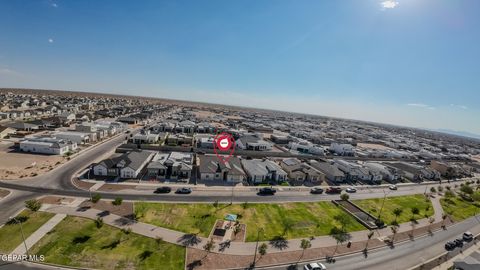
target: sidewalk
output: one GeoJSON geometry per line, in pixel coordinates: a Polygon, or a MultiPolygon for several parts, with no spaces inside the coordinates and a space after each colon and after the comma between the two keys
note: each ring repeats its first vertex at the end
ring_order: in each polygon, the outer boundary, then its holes
{"type": "MultiPolygon", "coordinates": [[[[57,214],[44,224],[37,230],[25,240],[28,249],[29,249],[34,245],[44,236],[50,231],[67,216],[64,214],[57,214]]],[[[26,245],[22,242],[19,246],[12,251],[12,254],[22,255],[26,253],[25,246],[26,245]]]]}

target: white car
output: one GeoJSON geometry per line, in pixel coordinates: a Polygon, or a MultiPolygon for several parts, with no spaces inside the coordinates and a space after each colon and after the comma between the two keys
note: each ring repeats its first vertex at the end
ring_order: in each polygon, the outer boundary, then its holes
{"type": "Polygon", "coordinates": [[[304,270],[326,270],[326,267],[321,263],[311,263],[309,264],[308,264],[304,266],[304,270]]]}
{"type": "Polygon", "coordinates": [[[397,186],[395,185],[390,185],[389,188],[391,190],[397,190],[397,186]]]}
{"type": "Polygon", "coordinates": [[[348,193],[355,193],[357,190],[353,187],[349,187],[344,190],[348,193]]]}

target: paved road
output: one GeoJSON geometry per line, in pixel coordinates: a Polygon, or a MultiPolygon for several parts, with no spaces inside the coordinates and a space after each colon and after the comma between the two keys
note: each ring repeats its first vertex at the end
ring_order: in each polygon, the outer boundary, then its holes
{"type": "MultiPolygon", "coordinates": [[[[427,236],[418,238],[414,241],[408,241],[401,244],[397,244],[394,249],[386,248],[382,248],[374,251],[370,251],[366,259],[362,254],[358,254],[341,257],[336,258],[336,263],[330,264],[323,262],[329,270],[351,270],[356,269],[383,270],[387,269],[394,270],[402,270],[411,268],[445,252],[444,245],[446,241],[452,240],[461,236],[463,232],[470,231],[475,234],[480,233],[480,218],[471,218],[464,222],[456,224],[445,231],[437,232],[432,236],[427,236]]],[[[296,269],[294,268],[287,268],[287,266],[273,267],[267,269],[283,270],[286,269],[296,269]]],[[[452,252],[452,256],[459,252],[458,248],[452,252]]],[[[304,264],[300,264],[297,269],[303,269],[304,264]]]]}

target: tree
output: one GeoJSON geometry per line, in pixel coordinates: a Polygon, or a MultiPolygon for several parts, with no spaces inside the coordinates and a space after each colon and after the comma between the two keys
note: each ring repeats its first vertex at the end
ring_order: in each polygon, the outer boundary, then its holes
{"type": "Polygon", "coordinates": [[[460,189],[461,192],[468,195],[472,195],[474,192],[472,188],[473,187],[471,187],[468,185],[463,185],[460,189]]]}
{"type": "Polygon", "coordinates": [[[217,211],[218,209],[219,203],[217,199],[213,204],[213,206],[217,211]]]}
{"type": "Polygon", "coordinates": [[[94,194],[91,199],[92,203],[96,203],[101,199],[101,195],[99,194],[94,194]]]}
{"type": "Polygon", "coordinates": [[[344,193],[340,195],[341,200],[347,201],[348,199],[349,201],[349,195],[345,193],[344,193]]]}
{"type": "Polygon", "coordinates": [[[393,243],[395,238],[395,234],[396,235],[398,231],[398,227],[400,226],[397,225],[393,225],[390,227],[393,235],[392,240],[392,245],[393,243]]]}
{"type": "Polygon", "coordinates": [[[163,238],[159,236],[158,235],[155,239],[156,244],[159,246],[161,246],[161,245],[163,242],[163,238]]]}
{"type": "Polygon", "coordinates": [[[369,241],[370,241],[374,234],[374,231],[369,231],[369,233],[367,235],[368,240],[367,241],[365,248],[366,251],[368,248],[369,241]]]}
{"type": "Polygon", "coordinates": [[[99,217],[95,220],[95,224],[98,229],[100,229],[103,225],[104,223],[103,218],[99,217]]]}
{"type": "Polygon", "coordinates": [[[123,200],[122,198],[118,197],[113,200],[115,201],[112,201],[112,204],[116,206],[118,206],[122,204],[123,200]]]}
{"type": "Polygon", "coordinates": [[[244,210],[248,208],[248,202],[246,201],[241,204],[243,205],[241,205],[244,210]]]}
{"type": "Polygon", "coordinates": [[[348,215],[344,213],[340,213],[340,214],[334,216],[334,220],[336,220],[341,225],[341,229],[342,231],[346,231],[346,227],[350,224],[350,219],[348,215]]]}
{"type": "Polygon", "coordinates": [[[420,212],[419,208],[418,207],[415,207],[411,208],[412,215],[412,219],[415,220],[415,216],[419,214],[420,212]]]}
{"type": "Polygon", "coordinates": [[[436,191],[435,187],[431,187],[430,191],[433,193],[437,192],[436,191]]]}
{"type": "Polygon", "coordinates": [[[25,207],[32,211],[32,212],[36,212],[41,208],[42,204],[41,202],[35,199],[33,199],[25,201],[25,207]]]}
{"type": "Polygon", "coordinates": [[[262,256],[266,255],[267,253],[268,245],[266,243],[262,243],[258,248],[258,253],[262,256]]]}
{"type": "Polygon", "coordinates": [[[444,213],[443,215],[442,213],[442,228],[445,228],[445,222],[448,216],[448,215],[444,213]]]}
{"type": "Polygon", "coordinates": [[[284,237],[288,232],[292,230],[294,226],[294,224],[293,220],[287,217],[286,217],[282,220],[283,232],[284,237]]]}
{"type": "Polygon", "coordinates": [[[431,226],[435,221],[436,220],[432,217],[431,216],[428,220],[429,224],[428,229],[429,232],[431,232],[431,226]]]}
{"type": "Polygon", "coordinates": [[[439,192],[443,192],[443,190],[444,190],[442,186],[438,186],[438,190],[439,192]]]}
{"type": "Polygon", "coordinates": [[[311,247],[312,245],[310,240],[306,239],[302,239],[300,245],[300,246],[302,249],[302,253],[300,259],[299,257],[299,261],[303,258],[305,250],[311,247]]]}
{"type": "Polygon", "coordinates": [[[395,208],[393,211],[393,213],[395,216],[395,221],[397,221],[398,217],[403,213],[403,209],[399,208],[395,208]]]}
{"type": "Polygon", "coordinates": [[[338,245],[350,240],[351,239],[351,235],[342,229],[335,226],[336,227],[331,228],[329,234],[332,238],[336,240],[337,244],[335,249],[332,255],[332,257],[334,256],[338,248],[338,245]]]}
{"type": "Polygon", "coordinates": [[[205,259],[208,255],[215,247],[215,243],[213,239],[210,239],[203,247],[203,248],[206,252],[206,254],[203,259],[205,259]]]}

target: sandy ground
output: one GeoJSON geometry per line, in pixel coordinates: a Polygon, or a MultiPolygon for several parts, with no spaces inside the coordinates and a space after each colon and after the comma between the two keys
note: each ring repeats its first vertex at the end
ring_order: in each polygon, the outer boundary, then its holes
{"type": "Polygon", "coordinates": [[[362,143],[358,143],[357,146],[360,147],[369,149],[384,150],[395,150],[391,148],[380,144],[362,143]]]}
{"type": "Polygon", "coordinates": [[[474,155],[476,156],[472,156],[472,159],[480,163],[480,155],[474,155]]]}
{"type": "Polygon", "coordinates": [[[32,154],[16,152],[13,152],[9,147],[13,144],[10,142],[1,141],[0,144],[0,179],[16,179],[26,177],[32,177],[51,170],[60,164],[66,162],[65,158],[61,156],[32,154]]]}

